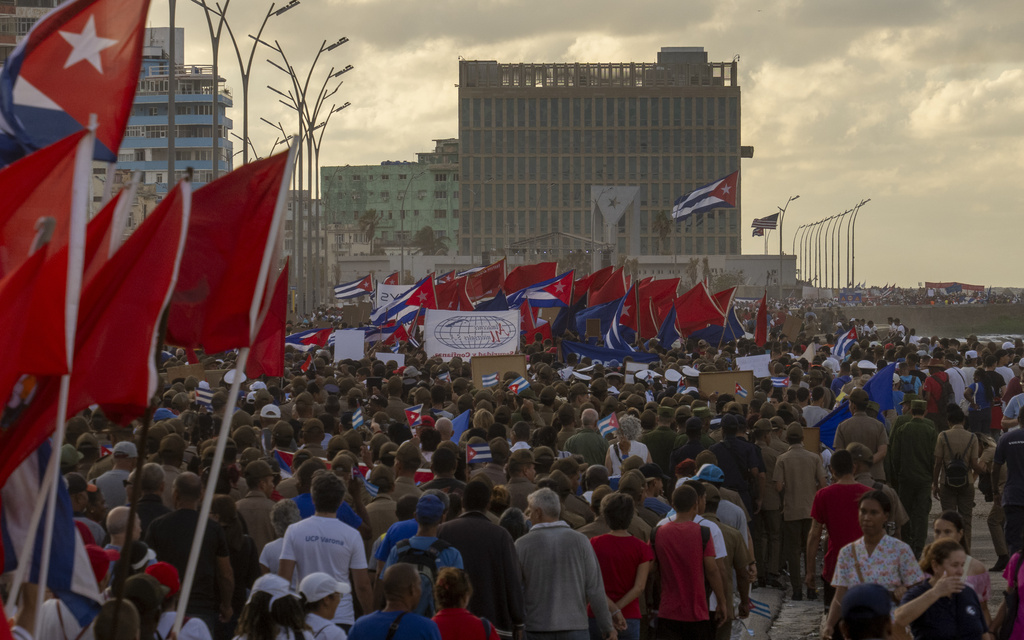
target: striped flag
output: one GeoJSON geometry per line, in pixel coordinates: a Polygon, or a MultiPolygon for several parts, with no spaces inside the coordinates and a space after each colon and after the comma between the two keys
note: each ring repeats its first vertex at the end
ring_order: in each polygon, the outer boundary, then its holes
{"type": "Polygon", "coordinates": [[[353,414],[352,419],[352,427],[355,429],[361,428],[364,423],[363,413],[361,408],[357,408],[353,414]]]}
{"type": "Polygon", "coordinates": [[[530,387],[530,382],[521,376],[519,376],[509,384],[509,391],[518,395],[526,389],[530,387]]]}
{"type": "Polygon", "coordinates": [[[598,428],[602,436],[607,436],[617,431],[619,426],[616,414],[614,412],[598,421],[598,428]]]}
{"type": "Polygon", "coordinates": [[[492,455],[489,445],[485,444],[475,444],[467,446],[467,464],[492,462],[492,455]]]}
{"type": "Polygon", "coordinates": [[[778,388],[787,388],[789,385],[789,380],[788,376],[773,376],[771,379],[773,387],[778,388]]]}
{"type": "Polygon", "coordinates": [[[359,478],[363,486],[366,490],[369,495],[373,498],[377,498],[379,491],[379,487],[369,482],[365,476],[360,472],[359,478]]]}
{"type": "Polygon", "coordinates": [[[373,282],[369,274],[360,279],[351,282],[340,284],[334,287],[334,293],[336,300],[345,300],[371,294],[373,291],[373,282]]]}
{"type": "Polygon", "coordinates": [[[212,403],[213,391],[209,389],[197,388],[195,391],[195,398],[197,403],[206,407],[207,409],[212,410],[212,403]]]}
{"type": "Polygon", "coordinates": [[[403,410],[410,427],[414,427],[420,425],[422,422],[422,418],[423,404],[419,404],[403,410]]]}
{"type": "Polygon", "coordinates": [[[743,386],[736,382],[735,387],[735,392],[738,397],[743,398],[748,397],[748,392],[743,386]]]}
{"type": "Polygon", "coordinates": [[[482,377],[482,383],[483,387],[488,388],[497,386],[499,381],[497,372],[492,374],[484,374],[482,377]]]}
{"type": "Polygon", "coordinates": [[[842,336],[837,337],[835,346],[832,353],[839,358],[844,358],[849,352],[853,345],[857,341],[858,337],[856,327],[851,327],[851,329],[842,336]]]}
{"type": "Polygon", "coordinates": [[[671,213],[673,220],[680,221],[690,216],[717,208],[734,208],[736,200],[738,175],[738,171],[728,175],[681,196],[675,202],[671,213]]]}
{"type": "Polygon", "coordinates": [[[767,603],[755,600],[750,597],[750,613],[767,618],[771,618],[771,611],[769,606],[767,603]]]}
{"type": "Polygon", "coordinates": [[[439,374],[435,379],[439,382],[451,382],[451,377],[449,371],[444,371],[439,374]]]}
{"type": "Polygon", "coordinates": [[[754,219],[751,226],[755,229],[772,230],[777,229],[779,214],[777,213],[766,217],[754,219]]]}
{"type": "Polygon", "coordinates": [[[275,449],[273,454],[275,461],[279,464],[280,473],[282,478],[290,478],[292,475],[292,465],[294,454],[295,453],[278,450],[275,449]]]}

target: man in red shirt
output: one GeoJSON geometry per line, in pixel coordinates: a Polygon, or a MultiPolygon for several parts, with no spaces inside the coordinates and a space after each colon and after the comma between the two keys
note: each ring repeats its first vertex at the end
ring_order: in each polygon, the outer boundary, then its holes
{"type": "MultiPolygon", "coordinates": [[[[836,593],[831,584],[840,548],[861,537],[858,502],[861,495],[871,489],[854,480],[854,461],[851,453],[845,449],[839,449],[831,456],[830,467],[834,483],[816,491],[811,510],[812,523],[807,542],[807,559],[816,558],[823,525],[828,533],[827,549],[823,559],[824,606],[827,612],[836,593]]],[[[816,588],[813,567],[814,563],[809,561],[807,565],[805,580],[808,589],[816,588]]]]}
{"type": "Polygon", "coordinates": [[[932,421],[938,431],[945,431],[948,427],[944,402],[951,402],[951,398],[943,398],[943,383],[949,383],[949,377],[945,370],[949,365],[941,358],[932,358],[927,365],[929,374],[924,383],[921,391],[924,398],[927,402],[926,418],[932,421]]]}
{"type": "Polygon", "coordinates": [[[660,525],[651,533],[651,544],[654,549],[657,569],[660,579],[661,595],[655,639],[692,638],[696,640],[711,640],[714,636],[716,628],[725,622],[725,611],[721,606],[714,612],[714,619],[710,618],[704,586],[706,580],[720,603],[725,601],[723,584],[715,558],[714,546],[709,532],[704,534],[701,526],[692,521],[697,513],[698,496],[693,488],[683,485],[674,490],[671,501],[677,514],[675,521],[660,525]]]}

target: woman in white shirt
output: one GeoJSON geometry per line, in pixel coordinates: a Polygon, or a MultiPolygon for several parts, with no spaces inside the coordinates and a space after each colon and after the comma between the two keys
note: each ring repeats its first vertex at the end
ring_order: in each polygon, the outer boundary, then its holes
{"type": "Polygon", "coordinates": [[[313,640],[313,636],[308,630],[301,601],[290,590],[288,581],[281,577],[273,574],[265,574],[254,582],[250,596],[241,613],[234,640],[313,640]]]}
{"type": "Polygon", "coordinates": [[[619,426],[616,439],[608,449],[606,454],[605,467],[609,469],[611,476],[621,476],[621,463],[630,456],[639,456],[646,463],[652,462],[647,446],[638,441],[642,431],[641,423],[638,417],[628,414],[619,419],[619,426]]]}
{"type": "Polygon", "coordinates": [[[299,592],[302,597],[306,614],[305,620],[311,631],[314,640],[346,640],[346,633],[337,625],[333,621],[338,606],[343,596],[351,592],[351,588],[347,583],[336,580],[328,574],[320,572],[316,572],[308,575],[300,582],[299,592]]]}

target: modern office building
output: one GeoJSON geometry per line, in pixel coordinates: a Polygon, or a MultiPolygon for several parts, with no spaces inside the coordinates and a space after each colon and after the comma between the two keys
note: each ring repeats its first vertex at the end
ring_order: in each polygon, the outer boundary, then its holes
{"type": "Polygon", "coordinates": [[[14,49],[24,38],[38,20],[55,7],[59,5],[62,0],[0,0],[0,67],[4,64],[14,49]]]}
{"type": "Polygon", "coordinates": [[[341,234],[349,234],[350,241],[336,245],[339,251],[349,250],[396,254],[420,251],[414,240],[421,229],[430,227],[436,240],[434,254],[446,246],[449,253],[456,253],[458,248],[460,190],[458,181],[459,143],[458,139],[438,139],[433,151],[417,153],[417,162],[386,161],[378,165],[321,167],[321,190],[326,224],[335,226],[341,234]],[[359,221],[370,217],[374,219],[372,239],[365,232],[367,227],[359,221]],[[363,230],[362,235],[350,231],[363,230]]]}
{"type": "Polygon", "coordinates": [[[492,61],[460,61],[459,68],[460,211],[459,254],[483,257],[504,251],[572,261],[569,253],[608,250],[618,255],[733,255],[741,253],[741,211],[739,194],[736,208],[711,211],[689,223],[675,224],[669,216],[676,197],[739,169],[741,157],[751,157],[752,149],[740,146],[741,103],[736,62],[708,62],[707,53],[700,47],[662,48],[655,63],[563,63],[511,64],[492,61]],[[616,224],[607,228],[600,216],[612,208],[626,211],[616,224]]]}
{"type": "Polygon", "coordinates": [[[171,66],[168,62],[169,28],[147,28],[140,76],[132,111],[119,153],[117,168],[143,172],[142,184],[154,184],[158,193],[166,194],[169,182],[174,182],[189,170],[193,170],[193,184],[197,188],[213,179],[213,112],[217,109],[219,170],[221,175],[232,169],[233,147],[228,135],[233,125],[225,112],[232,104],[231,94],[223,85],[223,77],[214,78],[211,65],[184,65],[184,29],[176,28],[176,60],[175,64],[177,87],[175,94],[175,176],[168,177],[168,74],[171,66]]]}

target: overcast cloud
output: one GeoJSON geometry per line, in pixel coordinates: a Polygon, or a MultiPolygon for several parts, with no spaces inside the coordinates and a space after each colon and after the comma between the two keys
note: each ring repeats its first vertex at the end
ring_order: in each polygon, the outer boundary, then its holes
{"type": "MultiPolygon", "coordinates": [[[[752,218],[771,214],[792,195],[799,194],[785,219],[785,249],[789,253],[797,226],[850,209],[863,198],[871,198],[858,219],[857,280],[913,286],[924,280],[953,280],[993,286],[1022,286],[1024,278],[1008,267],[1019,260],[1022,168],[1024,153],[1024,13],[1018,1],[834,0],[606,1],[475,0],[303,0],[301,5],[269,23],[264,38],[279,40],[297,71],[304,76],[320,42],[347,35],[349,43],[322,58],[311,84],[320,85],[329,66],[355,65],[335,98],[353,105],[331,119],[321,154],[321,164],[376,164],[383,160],[415,160],[415,152],[432,149],[432,139],[457,136],[458,57],[506,62],[651,62],[662,46],[704,46],[712,61],[727,61],[739,54],[743,144],[755,146],[755,157],[742,163],[744,229],[752,218]]],[[[296,131],[295,118],[265,86],[286,87],[285,77],[264,61],[277,55],[265,47],[257,53],[250,98],[250,134],[261,154],[268,152],[275,139],[274,131],[259,121],[260,115],[296,131]]],[[[208,63],[211,49],[201,9],[190,2],[178,2],[178,25],[186,27],[186,63],[208,63]]],[[[234,0],[228,15],[237,34],[254,32],[269,2],[234,0]]],[[[237,95],[241,86],[233,51],[226,45],[221,52],[221,72],[237,95]]],[[[151,26],[167,26],[167,4],[156,0],[151,11],[151,26]]],[[[744,253],[762,253],[764,244],[743,232],[744,253]]],[[[240,95],[236,100],[235,131],[241,133],[240,95]]],[[[778,252],[777,236],[772,233],[770,251],[778,252]]]]}

